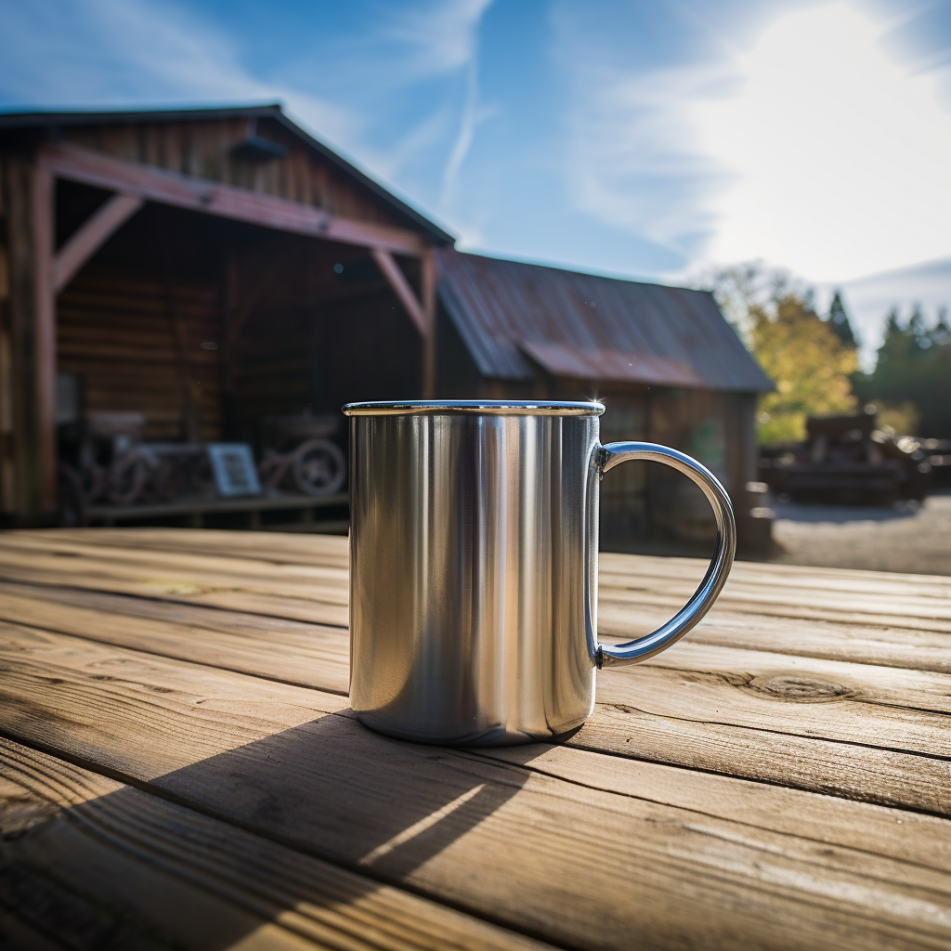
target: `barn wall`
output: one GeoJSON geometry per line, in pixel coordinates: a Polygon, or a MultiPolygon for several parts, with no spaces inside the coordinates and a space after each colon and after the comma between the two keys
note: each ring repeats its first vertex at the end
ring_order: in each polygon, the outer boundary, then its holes
{"type": "Polygon", "coordinates": [[[437,358],[436,399],[470,399],[485,398],[484,388],[485,382],[455,325],[443,306],[439,304],[437,312],[436,342],[437,358]]]}
{"type": "Polygon", "coordinates": [[[236,356],[237,368],[235,383],[236,413],[236,437],[244,441],[257,442],[260,435],[260,422],[263,417],[301,413],[312,407],[311,367],[312,353],[312,327],[317,312],[307,307],[285,309],[263,306],[242,332],[236,356]]]}
{"type": "Polygon", "coordinates": [[[323,306],[321,316],[322,333],[319,338],[317,355],[322,403],[327,411],[338,412],[346,402],[395,399],[420,399],[422,394],[422,340],[402,306],[390,290],[383,290],[349,300],[323,306]]]}
{"type": "MultiPolygon", "coordinates": [[[[535,381],[486,380],[483,389],[496,398],[522,399],[543,398],[572,400],[597,398],[605,403],[607,412],[601,417],[601,443],[637,440],[653,441],[685,452],[698,459],[724,483],[738,507],[745,504],[745,484],[755,477],[755,395],[723,393],[696,389],[627,386],[546,378],[540,374],[535,381]]],[[[613,469],[601,484],[601,541],[604,548],[622,548],[633,540],[651,535],[673,536],[705,543],[712,540],[716,530],[713,516],[703,492],[682,474],[662,465],[634,462],[613,469]]]]}
{"type": "MultiPolygon", "coordinates": [[[[600,532],[603,543],[608,544],[634,536],[647,534],[651,527],[649,507],[649,464],[641,462],[634,462],[617,467],[607,474],[601,484],[601,521],[600,532]]],[[[606,405],[606,410],[601,419],[601,444],[620,441],[646,440],[648,434],[650,399],[647,392],[605,388],[599,391],[598,396],[606,405]]]]}
{"type": "Polygon", "coordinates": [[[406,223],[395,210],[390,211],[382,201],[318,153],[310,149],[280,124],[266,119],[259,120],[256,134],[285,146],[286,156],[261,163],[231,156],[230,148],[247,138],[249,128],[247,119],[216,119],[201,121],[114,124],[64,129],[65,139],[71,143],[127,161],[155,166],[179,173],[227,184],[325,209],[339,215],[363,221],[402,225],[406,223]]]}
{"type": "Polygon", "coordinates": [[[91,264],[60,294],[57,311],[58,372],[80,375],[85,412],[140,412],[147,417],[146,439],[153,440],[177,440],[186,436],[186,416],[191,405],[198,430],[190,435],[207,441],[220,438],[220,410],[217,351],[202,349],[201,343],[218,341],[218,291],[213,284],[177,282],[172,291],[154,280],[91,264]]]}

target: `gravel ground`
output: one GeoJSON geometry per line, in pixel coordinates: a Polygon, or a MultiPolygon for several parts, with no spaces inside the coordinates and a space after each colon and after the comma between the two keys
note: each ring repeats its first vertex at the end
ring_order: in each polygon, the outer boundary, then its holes
{"type": "Polygon", "coordinates": [[[802,505],[775,502],[770,504],[776,514],[773,533],[779,549],[767,561],[808,566],[837,567],[912,573],[951,575],[951,492],[930,496],[923,505],[903,504],[890,508],[802,505]]]}

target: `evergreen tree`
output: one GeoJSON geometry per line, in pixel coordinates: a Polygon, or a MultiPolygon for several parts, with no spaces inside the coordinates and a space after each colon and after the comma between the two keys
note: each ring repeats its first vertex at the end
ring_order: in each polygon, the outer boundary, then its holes
{"type": "Polygon", "coordinates": [[[875,369],[871,374],[854,376],[853,385],[862,402],[873,402],[881,406],[897,406],[912,403],[920,417],[918,434],[927,437],[951,438],[951,328],[948,324],[946,311],[940,312],[934,325],[929,328],[921,309],[916,306],[906,323],[901,320],[897,310],[893,309],[886,318],[884,337],[875,369]]]}
{"type": "Polygon", "coordinates": [[[827,321],[831,329],[844,345],[853,349],[857,349],[858,343],[857,338],[854,332],[844,305],[840,291],[836,290],[831,304],[827,321]]]}

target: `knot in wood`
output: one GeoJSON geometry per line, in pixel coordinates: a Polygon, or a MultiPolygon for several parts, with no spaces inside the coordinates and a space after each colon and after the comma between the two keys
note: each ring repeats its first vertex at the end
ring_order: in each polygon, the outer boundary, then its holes
{"type": "Polygon", "coordinates": [[[841,684],[795,675],[779,675],[767,678],[759,677],[750,682],[750,687],[767,698],[792,702],[822,703],[852,697],[853,691],[841,684]]]}

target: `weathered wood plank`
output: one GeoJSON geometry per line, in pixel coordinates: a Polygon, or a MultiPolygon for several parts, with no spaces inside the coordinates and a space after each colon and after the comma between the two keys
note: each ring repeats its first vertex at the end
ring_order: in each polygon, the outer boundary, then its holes
{"type": "MultiPolygon", "coordinates": [[[[0,577],[42,584],[57,574],[59,582],[94,589],[166,598],[295,619],[334,624],[346,624],[347,583],[344,568],[313,565],[276,564],[248,558],[200,556],[157,550],[146,551],[90,545],[65,539],[54,543],[35,537],[41,533],[9,533],[0,546],[0,577]]],[[[859,599],[868,608],[859,612],[853,603],[842,608],[808,606],[802,597],[790,599],[790,603],[767,604],[768,592],[764,590],[755,602],[734,595],[729,581],[711,617],[725,612],[895,628],[951,633],[951,600],[931,599],[921,607],[912,609],[906,604],[864,596],[859,599]]],[[[665,593],[658,582],[657,590],[623,591],[605,584],[601,589],[599,613],[606,630],[616,629],[645,617],[671,616],[687,598],[690,586],[684,586],[682,595],[665,593]]]]}
{"type": "Polygon", "coordinates": [[[72,589],[44,588],[0,582],[0,623],[7,621],[202,664],[345,694],[349,685],[349,636],[344,629],[154,600],[72,589]]]}
{"type": "Polygon", "coordinates": [[[187,556],[168,554],[149,562],[135,556],[135,552],[124,551],[115,557],[90,557],[87,553],[62,545],[50,553],[15,548],[4,544],[0,549],[0,578],[43,585],[55,579],[57,584],[215,606],[272,616],[342,625],[348,621],[346,582],[331,576],[340,569],[313,567],[291,568],[234,559],[233,566],[204,568],[188,561],[187,556]]]}
{"type": "Polygon", "coordinates": [[[600,948],[627,948],[634,933],[649,947],[939,947],[951,937],[951,876],[947,871],[896,860],[875,850],[874,833],[861,851],[613,793],[468,753],[400,743],[374,735],[349,719],[325,710],[340,698],[62,637],[26,633],[2,659],[6,668],[0,726],[6,735],[60,750],[118,776],[148,782],[163,794],[315,855],[414,889],[554,941],[600,948]]]}
{"type": "MultiPolygon", "coordinates": [[[[126,547],[256,558],[296,564],[333,564],[347,568],[347,541],[344,537],[279,535],[267,536],[261,533],[152,528],[97,528],[19,532],[15,534],[41,539],[57,538],[120,548],[126,547]]],[[[733,581],[804,591],[839,591],[873,596],[906,595],[929,598],[951,598],[951,580],[935,576],[877,572],[852,569],[816,568],[737,561],[731,574],[733,581]]],[[[676,558],[600,553],[600,573],[602,585],[626,587],[632,579],[654,579],[683,582],[678,594],[689,592],[702,576],[706,566],[706,560],[694,558],[676,558]]]]}
{"type": "MultiPolygon", "coordinates": [[[[947,597],[951,587],[951,579],[941,576],[885,572],[856,569],[844,569],[741,561],[735,561],[731,575],[738,580],[768,584],[782,589],[799,588],[808,590],[839,591],[851,593],[898,594],[915,592],[925,597],[947,597]]],[[[622,554],[602,552],[599,557],[601,572],[607,576],[636,577],[641,575],[699,581],[708,563],[704,559],[622,554]]]]}
{"type": "MultiPolygon", "coordinates": [[[[776,592],[773,586],[762,582],[746,583],[735,570],[715,611],[782,617],[951,632],[951,597],[937,596],[920,597],[908,592],[899,596],[889,592],[859,591],[848,595],[803,589],[776,592]]],[[[336,596],[346,598],[345,562],[338,554],[334,567],[326,564],[302,565],[286,561],[278,565],[264,563],[249,549],[244,557],[221,553],[196,556],[195,552],[181,551],[177,562],[171,551],[161,549],[143,550],[92,544],[66,536],[53,544],[52,533],[11,533],[4,537],[4,547],[17,551],[58,552],[109,565],[117,563],[129,569],[127,562],[154,570],[178,569],[179,575],[190,569],[195,583],[220,588],[229,578],[235,583],[249,577],[257,580],[257,592],[272,580],[284,586],[298,583],[326,598],[321,586],[315,585],[308,569],[329,569],[323,583],[341,587],[336,596]]],[[[611,571],[602,571],[600,610],[609,623],[622,623],[627,615],[635,617],[646,611],[659,616],[673,613],[692,593],[694,580],[664,577],[665,559],[633,560],[652,572],[644,578],[630,569],[628,577],[619,581],[611,571]]],[[[314,547],[322,561],[333,543],[346,545],[344,539],[329,539],[314,547]]],[[[300,617],[299,605],[292,603],[282,616],[300,617]]],[[[701,567],[695,562],[689,567],[699,575],[701,567]]],[[[128,569],[115,580],[128,579],[128,569]]],[[[935,592],[944,593],[941,586],[934,587],[935,592]]],[[[276,604],[269,610],[281,612],[276,604]]],[[[0,548],[0,565],[4,554],[0,548]]]]}
{"type": "Polygon", "coordinates": [[[40,158],[41,168],[56,176],[106,189],[127,193],[147,200],[287,232],[367,247],[381,247],[403,254],[420,255],[426,244],[417,232],[388,225],[340,217],[326,210],[277,197],[124,160],[69,144],[44,146],[40,158]]]}
{"type": "MultiPolygon", "coordinates": [[[[933,757],[951,755],[949,719],[927,709],[947,709],[948,675],[813,660],[696,644],[687,640],[640,668],[602,672],[599,676],[598,712],[571,743],[582,747],[833,793],[840,796],[942,812],[951,808],[948,761],[933,757]]],[[[42,603],[8,595],[0,599],[0,615],[22,622],[193,661],[211,661],[214,665],[341,692],[347,688],[348,641],[345,632],[313,628],[314,650],[308,648],[309,626],[162,603],[49,589],[51,601],[42,603]],[[54,599],[65,594],[67,610],[58,610],[54,599]],[[77,598],[94,599],[95,607],[77,605],[77,598]]]]}
{"type": "Polygon", "coordinates": [[[21,745],[0,738],[0,901],[29,926],[73,938],[73,945],[92,948],[172,945],[203,950],[232,947],[367,949],[524,949],[544,947],[540,943],[327,863],[166,800],[21,745]]]}
{"type": "MultiPolygon", "coordinates": [[[[824,621],[802,622],[786,618],[772,618],[739,614],[719,608],[688,637],[687,644],[701,643],[863,664],[951,673],[951,656],[946,635],[935,632],[836,624],[824,621]]],[[[247,628],[249,638],[266,635],[271,642],[271,632],[298,630],[307,638],[312,629],[293,621],[244,614],[224,622],[218,610],[209,610],[196,605],[156,599],[124,597],[92,590],[28,586],[0,582],[0,591],[26,598],[26,603],[0,601],[0,617],[136,647],[136,626],[121,629],[119,640],[96,633],[98,629],[117,630],[116,621],[107,617],[114,612],[128,617],[171,618],[224,633],[247,628]],[[74,621],[67,627],[58,627],[56,617],[69,621],[69,612],[57,609],[57,605],[85,608],[104,612],[106,617],[83,629],[74,621]]],[[[601,635],[610,639],[632,638],[655,628],[669,616],[666,609],[613,612],[602,610],[598,618],[601,635]]],[[[323,655],[325,663],[337,668],[335,683],[313,681],[328,689],[346,689],[346,673],[329,655],[323,655]]],[[[273,669],[241,664],[236,660],[233,669],[273,676],[273,669]]],[[[326,632],[320,626],[313,633],[313,641],[323,643],[326,632]]],[[[258,647],[252,642],[241,646],[257,653],[258,647]]],[[[332,618],[339,621],[342,613],[334,607],[332,618]]],[[[312,613],[317,621],[321,612],[316,608],[312,613]]],[[[293,683],[311,681],[291,679],[293,683]]]]}
{"type": "MultiPolygon", "coordinates": [[[[712,674],[729,679],[747,693],[770,703],[789,701],[816,709],[826,704],[822,716],[833,715],[828,704],[866,704],[947,714],[951,713],[951,675],[920,670],[899,669],[808,657],[797,657],[764,650],[746,650],[730,646],[710,645],[687,639],[640,666],[675,670],[685,673],[712,674]]],[[[951,718],[941,721],[943,726],[951,727],[951,718]]],[[[627,675],[637,675],[637,670],[628,668],[627,675]]],[[[887,716],[887,711],[877,711],[877,717],[887,716]]]]}
{"type": "MultiPolygon", "coordinates": [[[[926,713],[951,713],[951,674],[893,668],[713,645],[689,638],[637,668],[601,672],[599,700],[606,703],[653,703],[655,696],[673,703],[653,711],[667,717],[676,708],[686,717],[697,713],[698,698],[707,697],[721,720],[753,728],[765,724],[786,733],[936,753],[951,752],[946,720],[939,718],[928,728],[926,713]]],[[[347,634],[340,629],[91,592],[0,583],[0,619],[99,641],[336,692],[347,690],[349,652],[347,634]]],[[[703,719],[709,719],[709,703],[703,719]]]]}
{"type": "MultiPolygon", "coordinates": [[[[718,606],[689,636],[687,643],[699,643],[864,664],[951,673],[951,652],[947,633],[811,620],[807,622],[795,619],[735,613],[718,606]]],[[[598,619],[600,636],[614,640],[630,639],[657,628],[670,615],[664,610],[613,611],[601,609],[598,619]]]]}
{"type": "Polygon", "coordinates": [[[690,715],[679,709],[669,716],[657,711],[673,704],[662,693],[676,688],[676,684],[661,685],[651,696],[640,696],[636,705],[600,703],[581,731],[566,741],[571,746],[616,756],[645,760],[800,789],[848,799],[951,815],[951,778],[948,760],[890,749],[784,733],[767,724],[752,727],[721,722],[716,701],[690,715]]]}
{"type": "Polygon", "coordinates": [[[661,803],[829,844],[864,850],[873,842],[873,851],[916,865],[951,870],[951,824],[947,819],[885,807],[842,800],[825,795],[673,767],[658,763],[625,759],[554,743],[545,747],[511,747],[480,750],[478,755],[519,765],[578,784],[661,803]]]}

